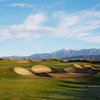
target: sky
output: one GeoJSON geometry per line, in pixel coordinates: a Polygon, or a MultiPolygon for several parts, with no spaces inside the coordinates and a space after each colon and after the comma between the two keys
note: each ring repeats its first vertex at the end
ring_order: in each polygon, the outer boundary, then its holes
{"type": "Polygon", "coordinates": [[[63,48],[70,49],[74,49],[95,48],[100,48],[100,0],[0,0],[0,56],[11,56],[15,55],[26,56],[36,53],[43,53],[52,52],[63,48]]]}

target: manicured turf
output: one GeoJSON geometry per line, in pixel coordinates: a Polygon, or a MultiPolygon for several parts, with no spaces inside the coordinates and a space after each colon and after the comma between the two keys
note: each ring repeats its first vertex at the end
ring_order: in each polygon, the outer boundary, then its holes
{"type": "MultiPolygon", "coordinates": [[[[65,67],[69,67],[72,66],[73,63],[77,63],[75,62],[69,63],[65,63],[56,61],[52,61],[36,62],[24,63],[20,63],[16,61],[11,61],[8,60],[4,61],[0,61],[0,100],[100,100],[100,75],[98,72],[97,76],[89,78],[66,78],[62,79],[56,78],[35,78],[24,76],[19,75],[14,72],[13,69],[13,68],[18,66],[28,68],[26,69],[30,69],[33,65],[39,64],[43,64],[46,65],[51,66],[59,70],[65,67]]],[[[86,63],[80,62],[77,64],[88,64],[86,63]]],[[[97,64],[98,66],[100,65],[98,64],[97,64]]]]}

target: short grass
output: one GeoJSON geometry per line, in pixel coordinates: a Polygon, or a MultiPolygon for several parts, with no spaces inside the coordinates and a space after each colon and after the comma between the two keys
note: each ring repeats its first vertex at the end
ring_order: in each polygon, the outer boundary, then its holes
{"type": "MultiPolygon", "coordinates": [[[[16,62],[18,61],[13,61],[5,60],[4,61],[0,61],[0,100],[100,100],[100,76],[99,72],[98,75],[94,77],[88,78],[68,78],[64,79],[48,78],[35,78],[22,76],[17,74],[13,71],[13,67],[19,66],[24,67],[29,69],[34,65],[38,64],[42,64],[54,67],[55,68],[60,70],[61,69],[65,67],[70,67],[74,64],[72,63],[76,63],[77,62],[65,63],[57,61],[45,61],[39,62],[21,63],[16,62]]],[[[79,62],[77,63],[80,64],[89,64],[91,63],[79,62]]],[[[98,65],[99,67],[99,64],[95,64],[98,65]]]]}

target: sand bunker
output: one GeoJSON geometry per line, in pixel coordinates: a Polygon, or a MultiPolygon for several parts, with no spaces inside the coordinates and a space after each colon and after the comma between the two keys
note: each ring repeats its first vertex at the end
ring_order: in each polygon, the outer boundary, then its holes
{"type": "Polygon", "coordinates": [[[92,68],[92,66],[90,65],[83,65],[84,68],[92,68]]]}
{"type": "Polygon", "coordinates": [[[69,73],[77,73],[90,74],[94,74],[95,72],[96,71],[90,68],[91,69],[87,68],[89,69],[81,69],[70,67],[72,68],[64,68],[64,72],[65,71],[69,73]]]}
{"type": "Polygon", "coordinates": [[[83,66],[77,64],[73,64],[74,66],[75,67],[79,69],[84,69],[83,66]]]}
{"type": "Polygon", "coordinates": [[[96,67],[96,65],[94,68],[94,66],[91,68],[98,72],[100,72],[100,67],[96,67]]]}
{"type": "Polygon", "coordinates": [[[55,78],[83,78],[91,76],[91,74],[78,73],[52,73],[54,74],[50,73],[51,76],[55,78]]]}
{"type": "Polygon", "coordinates": [[[79,73],[69,73],[68,75],[67,73],[67,78],[84,78],[92,76],[91,75],[91,74],[79,73]]]}
{"type": "Polygon", "coordinates": [[[48,67],[49,66],[40,65],[36,65],[32,67],[32,71],[35,73],[47,73],[52,72],[52,68],[48,67]]]}
{"type": "Polygon", "coordinates": [[[72,78],[70,77],[75,78],[89,77],[94,74],[98,71],[100,71],[100,67],[95,67],[88,65],[83,65],[81,66],[77,64],[73,64],[75,65],[71,67],[67,67],[62,70],[57,70],[54,68],[43,65],[34,65],[32,68],[32,72],[28,70],[25,68],[19,67],[15,67],[14,70],[17,74],[29,76],[35,77],[36,75],[36,78],[41,78],[41,77],[45,78],[46,77],[61,78],[72,78]]]}
{"type": "Polygon", "coordinates": [[[33,75],[34,74],[30,71],[24,68],[20,67],[15,67],[14,70],[17,74],[31,76],[29,75],[33,75]]]}

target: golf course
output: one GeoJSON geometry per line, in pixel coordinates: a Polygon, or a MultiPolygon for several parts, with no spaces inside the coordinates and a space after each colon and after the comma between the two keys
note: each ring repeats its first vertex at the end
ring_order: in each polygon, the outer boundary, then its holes
{"type": "Polygon", "coordinates": [[[4,60],[0,60],[0,100],[100,100],[100,73],[99,71],[100,63],[80,62],[63,62],[54,60],[40,61],[19,61],[15,60],[3,59],[4,60]],[[87,66],[85,67],[94,66],[91,71],[89,68],[85,68],[80,66],[87,66]],[[26,73],[26,74],[24,73],[25,71],[26,73]],[[95,69],[97,68],[98,70],[95,69]],[[22,74],[21,72],[22,69],[22,74]]]}

